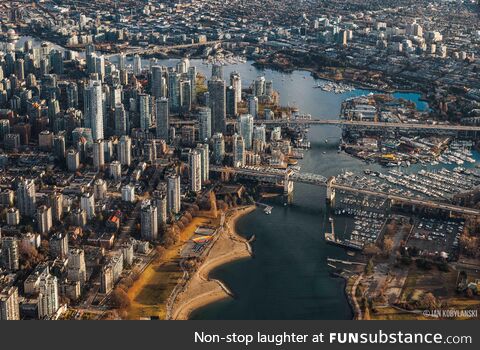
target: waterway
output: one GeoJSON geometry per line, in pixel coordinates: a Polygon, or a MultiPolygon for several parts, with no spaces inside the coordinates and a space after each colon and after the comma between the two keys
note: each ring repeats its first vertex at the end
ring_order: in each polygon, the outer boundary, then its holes
{"type": "MultiPolygon", "coordinates": [[[[326,244],[324,238],[327,220],[325,209],[324,189],[310,185],[296,184],[293,205],[283,207],[280,200],[269,201],[274,207],[271,215],[266,215],[259,209],[238,221],[237,227],[238,233],[248,238],[253,234],[257,237],[253,244],[254,258],[239,261],[220,267],[211,273],[212,277],[225,281],[237,297],[209,305],[192,313],[192,319],[352,319],[352,314],[344,292],[344,281],[330,276],[326,261],[327,257],[345,258],[346,254],[343,249],[326,244]]],[[[273,80],[274,88],[280,93],[281,103],[299,106],[301,112],[310,114],[316,118],[335,119],[339,116],[341,102],[347,98],[371,93],[360,89],[341,94],[336,94],[312,88],[317,83],[308,72],[298,71],[288,74],[270,70],[259,70],[248,64],[225,67],[225,77],[233,70],[239,71],[245,84],[261,75],[273,80]]],[[[381,169],[376,165],[369,165],[344,153],[337,153],[341,132],[340,128],[333,126],[311,127],[309,135],[312,147],[300,163],[302,171],[322,174],[326,176],[334,175],[348,169],[381,169]]],[[[420,98],[420,94],[400,93],[395,95],[415,101],[419,110],[429,108],[420,98]]],[[[208,74],[208,67],[201,65],[203,71],[208,74]]]]}

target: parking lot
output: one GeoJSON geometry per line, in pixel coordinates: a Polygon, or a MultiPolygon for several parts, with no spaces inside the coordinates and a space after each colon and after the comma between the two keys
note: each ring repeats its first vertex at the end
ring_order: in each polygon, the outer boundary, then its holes
{"type": "Polygon", "coordinates": [[[443,252],[447,253],[450,256],[458,247],[458,240],[464,228],[464,221],[462,220],[447,219],[421,218],[416,223],[407,243],[407,247],[412,248],[416,247],[421,255],[438,255],[443,252]]]}

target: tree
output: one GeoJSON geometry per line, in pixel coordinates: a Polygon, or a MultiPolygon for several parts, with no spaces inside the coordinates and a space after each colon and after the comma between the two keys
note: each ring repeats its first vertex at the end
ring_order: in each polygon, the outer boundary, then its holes
{"type": "Polygon", "coordinates": [[[159,245],[159,246],[156,247],[156,252],[157,250],[158,257],[162,257],[166,250],[165,247],[159,245]]]}
{"type": "Polygon", "coordinates": [[[127,294],[122,288],[118,287],[116,287],[112,293],[112,295],[111,300],[114,307],[119,308],[126,308],[130,306],[130,302],[129,298],[127,294]]]}
{"type": "Polygon", "coordinates": [[[180,220],[178,222],[177,220],[176,226],[177,226],[179,230],[183,230],[185,227],[184,223],[180,220]]]}
{"type": "Polygon", "coordinates": [[[429,310],[435,309],[437,305],[437,301],[435,297],[432,293],[429,292],[424,294],[420,302],[420,306],[425,309],[431,309],[429,310]]]}
{"type": "Polygon", "coordinates": [[[186,212],[184,215],[184,217],[188,220],[188,224],[189,223],[192,221],[193,217],[191,213],[190,212],[186,212]]]}
{"type": "Polygon", "coordinates": [[[366,266],[365,267],[365,273],[368,275],[372,274],[374,271],[374,267],[373,260],[374,259],[370,258],[366,266]]]}
{"type": "Polygon", "coordinates": [[[386,253],[390,254],[392,252],[394,244],[393,240],[389,237],[385,237],[383,241],[383,248],[386,253]]]}
{"type": "Polygon", "coordinates": [[[180,220],[180,221],[183,225],[185,227],[189,225],[187,224],[189,224],[191,220],[191,216],[190,215],[190,220],[186,215],[188,214],[186,213],[180,220]]]}
{"type": "Polygon", "coordinates": [[[36,248],[27,242],[22,240],[19,247],[20,257],[20,264],[22,269],[31,269],[39,263],[44,260],[44,256],[38,252],[36,248]]]}
{"type": "Polygon", "coordinates": [[[375,256],[380,254],[381,252],[381,251],[376,245],[372,244],[367,244],[369,245],[366,245],[363,251],[364,254],[368,256],[375,256]]]}
{"type": "Polygon", "coordinates": [[[478,252],[479,245],[478,238],[479,237],[473,237],[466,233],[464,233],[460,238],[459,240],[460,246],[461,251],[465,254],[469,256],[475,257],[478,252]]]}

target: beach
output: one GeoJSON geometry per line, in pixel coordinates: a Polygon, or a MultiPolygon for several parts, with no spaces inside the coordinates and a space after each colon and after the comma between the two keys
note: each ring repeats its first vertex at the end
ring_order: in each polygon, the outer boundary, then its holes
{"type": "Polygon", "coordinates": [[[235,230],[236,221],[241,217],[255,210],[255,205],[242,207],[229,210],[225,215],[225,220],[224,229],[219,231],[218,236],[199,267],[190,277],[183,290],[179,292],[172,304],[172,310],[170,318],[177,320],[186,320],[193,311],[199,308],[219,300],[233,297],[231,291],[220,281],[209,278],[210,272],[221,265],[240,259],[248,258],[252,256],[251,248],[248,241],[244,238],[238,235],[235,230]]]}
{"type": "Polygon", "coordinates": [[[128,291],[128,296],[132,304],[126,309],[127,314],[126,319],[142,319],[154,316],[164,319],[166,310],[166,302],[169,296],[183,275],[183,270],[177,265],[180,258],[180,252],[185,243],[189,241],[198,227],[207,224],[216,224],[217,220],[213,220],[206,217],[196,217],[192,221],[179,235],[177,243],[173,246],[165,250],[161,257],[159,257],[150,264],[146,268],[128,291]]]}

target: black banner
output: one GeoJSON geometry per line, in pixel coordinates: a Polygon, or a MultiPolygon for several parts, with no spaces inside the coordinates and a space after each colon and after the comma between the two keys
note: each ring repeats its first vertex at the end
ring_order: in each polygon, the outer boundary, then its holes
{"type": "Polygon", "coordinates": [[[29,346],[36,347],[39,343],[47,344],[50,349],[70,347],[72,344],[75,348],[136,349],[146,348],[153,349],[266,349],[469,349],[478,348],[478,331],[480,322],[476,321],[356,321],[165,321],[87,321],[83,322],[65,321],[51,322],[40,321],[36,322],[2,322],[0,328],[2,349],[11,349],[15,346],[25,348],[29,346]]]}

